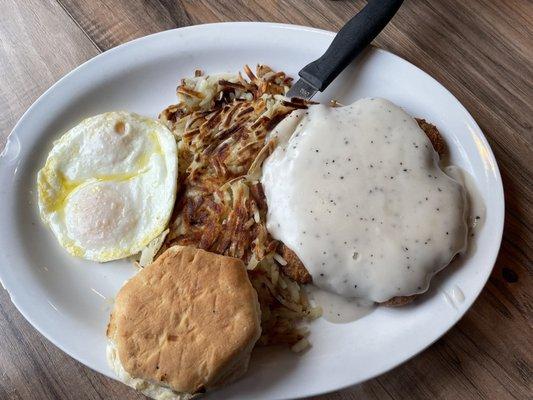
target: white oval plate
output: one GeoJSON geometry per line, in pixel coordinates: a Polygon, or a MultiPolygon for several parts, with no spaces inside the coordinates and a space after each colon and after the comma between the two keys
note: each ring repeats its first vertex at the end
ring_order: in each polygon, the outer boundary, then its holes
{"type": "MultiPolygon", "coordinates": [[[[113,377],[105,359],[105,328],[114,296],[123,283],[136,271],[128,261],[101,264],[75,259],[66,253],[39,219],[35,191],[36,172],[43,163],[54,139],[85,117],[112,110],[128,110],[154,117],[166,106],[176,101],[175,89],[179,79],[200,68],[208,73],[239,71],[244,64],[264,63],[296,77],[299,69],[322,54],[333,38],[333,33],[305,27],[265,23],[228,23],[196,26],[159,33],[127,43],[98,56],[77,68],[54,85],[31,106],[13,130],[0,160],[0,277],[13,302],[30,323],[59,348],[93,369],[113,377]]],[[[382,50],[369,49],[317,99],[326,101],[332,97],[346,104],[362,97],[377,96],[388,98],[414,116],[420,116],[437,125],[449,144],[452,162],[464,168],[474,177],[487,208],[487,219],[477,238],[475,251],[438,275],[429,292],[411,305],[397,309],[381,308],[360,320],[344,325],[333,324],[321,319],[314,322],[311,328],[312,349],[298,356],[284,350],[256,351],[246,377],[216,394],[222,398],[261,399],[296,398],[334,390],[361,382],[389,370],[426,348],[457,322],[475,300],[490,275],[501,241],[504,215],[503,189],[497,165],[489,145],[475,121],[455,97],[428,75],[400,58],[382,50]],[[443,293],[451,291],[456,284],[464,292],[465,301],[451,304],[443,293]]]]}

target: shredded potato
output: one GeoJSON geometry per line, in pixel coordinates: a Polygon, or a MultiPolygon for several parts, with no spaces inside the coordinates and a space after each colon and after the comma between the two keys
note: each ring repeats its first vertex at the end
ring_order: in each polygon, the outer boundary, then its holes
{"type": "Polygon", "coordinates": [[[247,80],[240,73],[206,76],[197,71],[195,77],[183,79],[177,89],[178,103],[163,110],[158,118],[173,131],[178,143],[179,165],[179,193],[168,233],[159,253],[176,244],[193,246],[217,253],[242,259],[247,266],[251,281],[258,294],[262,312],[262,335],[259,344],[286,344],[298,351],[306,347],[305,333],[298,325],[299,321],[314,319],[320,315],[320,311],[310,306],[303,288],[280,271],[280,266],[287,261],[276,252],[279,243],[271,238],[265,226],[267,207],[263,191],[259,181],[262,161],[273,151],[275,143],[266,141],[267,133],[292,110],[308,107],[303,101],[288,101],[284,96],[290,87],[291,79],[282,72],[274,72],[267,66],[259,65],[254,73],[247,65],[244,69],[247,80]]]}
{"type": "Polygon", "coordinates": [[[142,250],[139,261],[138,260],[139,267],[143,268],[150,264],[154,261],[155,257],[161,248],[168,233],[169,233],[169,229],[167,229],[154,239],[142,250]]]}

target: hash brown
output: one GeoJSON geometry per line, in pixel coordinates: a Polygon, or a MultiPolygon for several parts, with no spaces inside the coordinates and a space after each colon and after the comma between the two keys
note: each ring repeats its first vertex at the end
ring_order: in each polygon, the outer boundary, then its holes
{"type": "Polygon", "coordinates": [[[177,139],[180,164],[178,198],[162,250],[177,244],[191,246],[242,259],[247,266],[252,283],[258,292],[262,311],[262,334],[259,344],[283,343],[292,346],[304,339],[305,333],[297,324],[303,319],[311,319],[320,315],[319,310],[310,305],[304,290],[280,271],[280,255],[275,252],[279,243],[271,238],[266,228],[266,204],[258,174],[261,160],[269,154],[273,143],[267,143],[268,132],[291,111],[308,107],[305,102],[295,99],[289,101],[283,96],[290,87],[291,79],[282,72],[276,72],[263,65],[258,65],[254,74],[246,65],[244,78],[241,74],[207,75],[195,74],[194,78],[183,79],[177,90],[179,103],[170,106],[161,112],[160,118],[171,130],[177,139]]]}

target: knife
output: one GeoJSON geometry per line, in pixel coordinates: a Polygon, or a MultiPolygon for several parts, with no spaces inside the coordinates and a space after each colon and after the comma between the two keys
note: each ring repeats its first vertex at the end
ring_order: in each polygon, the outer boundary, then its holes
{"type": "Polygon", "coordinates": [[[368,4],[357,14],[346,23],[337,34],[326,51],[321,57],[305,66],[299,73],[300,78],[287,93],[286,97],[291,98],[296,97],[307,100],[311,99],[318,91],[323,92],[328,86],[345,68],[351,61],[359,55],[362,51],[382,30],[394,15],[402,4],[403,0],[369,0],[368,4]]]}

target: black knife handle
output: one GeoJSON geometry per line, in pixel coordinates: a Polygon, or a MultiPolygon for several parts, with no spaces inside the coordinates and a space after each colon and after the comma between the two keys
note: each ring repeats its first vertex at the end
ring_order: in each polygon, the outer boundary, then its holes
{"type": "Polygon", "coordinates": [[[320,91],[324,90],[344,69],[379,33],[386,25],[394,15],[401,5],[404,0],[369,0],[368,4],[356,15],[345,24],[335,37],[326,51],[321,57],[307,65],[299,72],[300,77],[320,91]]]}

